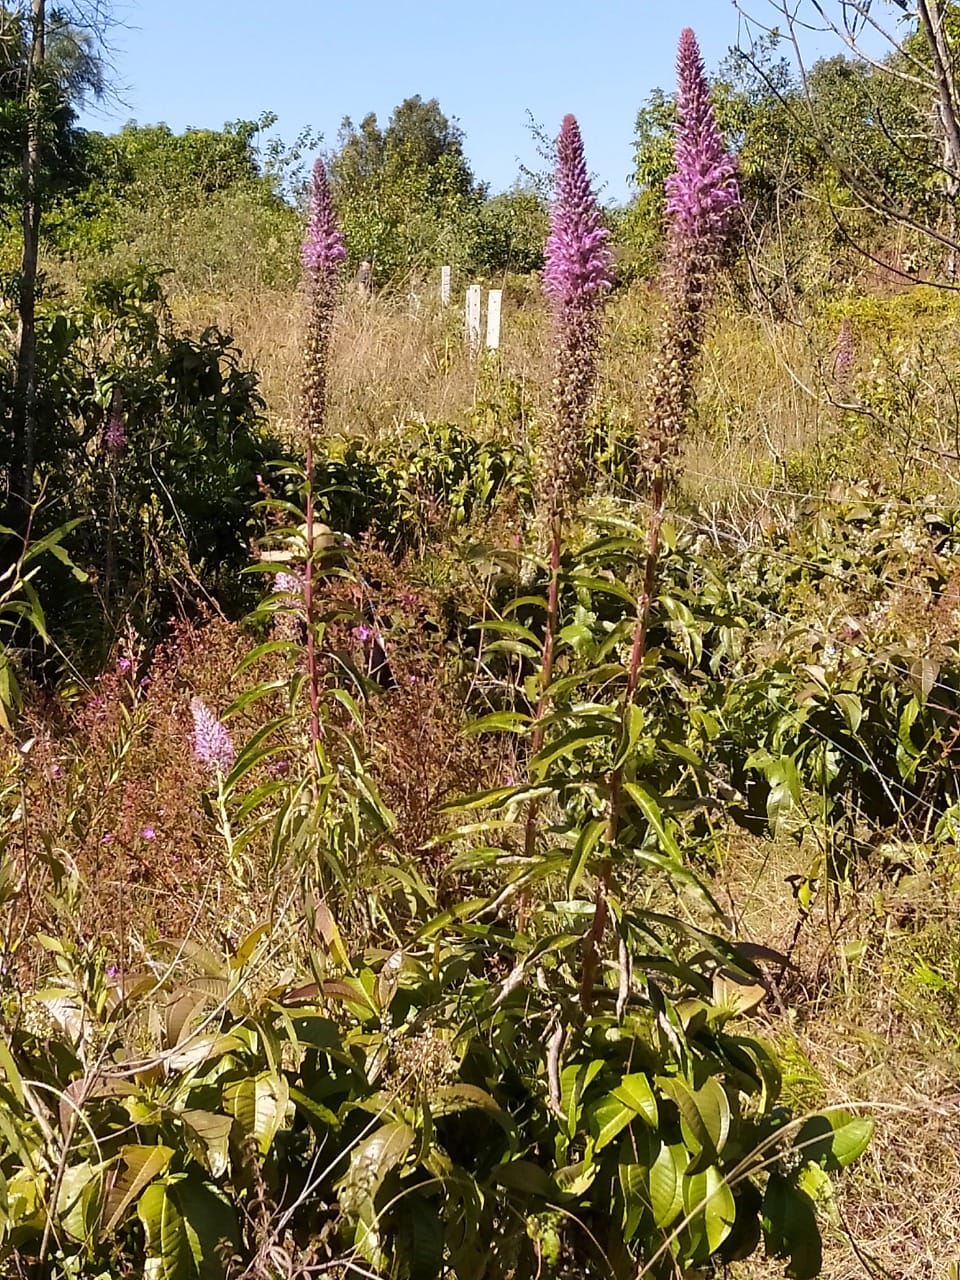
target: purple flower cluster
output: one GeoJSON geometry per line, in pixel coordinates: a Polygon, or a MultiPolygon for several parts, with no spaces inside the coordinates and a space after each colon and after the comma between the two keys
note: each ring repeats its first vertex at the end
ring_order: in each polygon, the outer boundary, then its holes
{"type": "Polygon", "coordinates": [[[724,250],[732,234],[740,204],[736,159],[726,150],[715,119],[702,57],[693,31],[688,28],[681,33],[677,64],[678,80],[674,145],[674,171],[667,181],[668,254],[666,284],[666,316],[661,347],[655,362],[651,430],[641,445],[644,466],[653,476],[663,471],[678,455],[692,400],[695,371],[703,343],[707,304],[724,250]]]}
{"type": "Polygon", "coordinates": [[[335,279],[340,264],[347,258],[342,235],[337,225],[332,198],[323,161],[319,157],[314,164],[310,215],[302,248],[302,262],[310,282],[330,283],[335,279]]]}
{"type": "Polygon", "coordinates": [[[566,114],[557,143],[555,188],[550,217],[550,232],[545,244],[544,292],[556,308],[595,308],[611,284],[611,254],[607,244],[609,232],[601,223],[599,209],[589,181],[579,127],[574,115],[566,114]]]}
{"type": "Polygon", "coordinates": [[[109,416],[103,432],[103,448],[109,459],[116,460],[122,456],[126,448],[126,432],[123,414],[118,407],[114,407],[109,416]]]}
{"type": "Polygon", "coordinates": [[[193,697],[189,706],[194,721],[193,750],[195,758],[206,766],[215,774],[226,775],[234,763],[236,752],[229,732],[199,697],[193,697]]]}
{"type": "Polygon", "coordinates": [[[555,179],[550,232],[545,245],[544,290],[551,304],[555,363],[554,404],[540,448],[540,496],[554,533],[576,499],[583,482],[585,419],[594,390],[603,300],[610,287],[612,260],[597,202],[590,185],[579,127],[573,115],[565,115],[557,143],[555,179]]]}
{"type": "Polygon", "coordinates": [[[322,429],[326,404],[326,371],[329,342],[339,269],[346,256],[342,235],[337,225],[332,198],[323,161],[318,158],[314,166],[310,215],[302,248],[302,257],[309,297],[303,373],[302,406],[305,430],[309,439],[322,429]]]}
{"type": "Polygon", "coordinates": [[[722,246],[729,235],[740,200],[737,178],[738,164],[725,146],[716,123],[703,61],[694,31],[687,27],[681,34],[678,51],[675,144],[675,170],[666,181],[667,211],[673,235],[678,243],[701,255],[722,246]]]}

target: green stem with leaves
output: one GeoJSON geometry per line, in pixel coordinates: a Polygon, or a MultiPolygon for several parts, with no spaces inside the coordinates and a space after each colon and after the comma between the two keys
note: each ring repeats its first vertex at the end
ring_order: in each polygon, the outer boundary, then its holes
{"type": "MultiPolygon", "coordinates": [[[[622,707],[623,740],[626,741],[629,712],[633,704],[646,651],[650,614],[655,590],[664,510],[664,475],[662,467],[658,467],[653,477],[643,582],[638,600],[626,685],[622,707]]],[[[586,943],[581,980],[581,1006],[587,1012],[592,1005],[594,986],[599,965],[600,949],[609,911],[608,900],[612,874],[612,860],[609,856],[603,859],[599,867],[592,926],[586,943]]],[[[612,771],[609,779],[606,842],[609,851],[615,849],[619,831],[619,810],[625,762],[622,758],[612,771]]]]}

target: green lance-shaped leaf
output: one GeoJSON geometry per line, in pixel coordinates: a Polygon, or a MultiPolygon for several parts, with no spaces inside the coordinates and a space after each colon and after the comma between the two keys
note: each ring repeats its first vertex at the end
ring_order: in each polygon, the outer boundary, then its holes
{"type": "Polygon", "coordinates": [[[119,1157],[122,1167],[105,1199],[101,1216],[100,1237],[104,1238],[110,1235],[122,1222],[131,1205],[154,1179],[165,1172],[175,1151],[167,1146],[130,1144],[121,1148],[119,1157]]]}
{"type": "Polygon", "coordinates": [[[263,1155],[267,1153],[284,1118],[289,1099],[289,1088],[285,1079],[268,1071],[228,1085],[224,1090],[223,1101],[226,1110],[235,1117],[245,1137],[254,1136],[263,1155]]]}
{"type": "Polygon", "coordinates": [[[814,1205],[809,1197],[778,1174],[771,1172],[763,1199],[762,1222],[766,1250],[770,1256],[789,1259],[786,1274],[791,1280],[814,1280],[820,1274],[822,1263],[822,1244],[814,1205]]]}
{"type": "Polygon", "coordinates": [[[358,1217],[364,1204],[372,1201],[377,1191],[390,1171],[405,1158],[416,1137],[414,1129],[402,1121],[390,1121],[356,1146],[351,1154],[349,1170],[337,1185],[342,1210],[350,1217],[358,1217]]]}
{"type": "Polygon", "coordinates": [[[682,1183],[689,1161],[689,1153],[683,1144],[662,1144],[649,1170],[648,1181],[650,1202],[656,1227],[665,1228],[672,1224],[683,1207],[682,1183]]]}
{"type": "Polygon", "coordinates": [[[683,1181],[683,1205],[685,1214],[692,1217],[688,1227],[697,1254],[702,1254],[702,1244],[706,1244],[706,1256],[714,1254],[732,1230],[736,1217],[736,1206],[733,1194],[722,1173],[714,1164],[700,1172],[689,1174],[683,1181]]]}

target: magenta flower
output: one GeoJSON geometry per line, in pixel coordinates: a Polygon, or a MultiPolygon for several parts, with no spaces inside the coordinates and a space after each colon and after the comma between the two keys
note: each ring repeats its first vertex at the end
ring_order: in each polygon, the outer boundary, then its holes
{"type": "Polygon", "coordinates": [[[195,758],[209,768],[212,772],[224,775],[228,773],[234,762],[236,753],[232,740],[226,728],[207,707],[198,696],[191,699],[190,707],[194,722],[193,749],[195,758]]]}
{"type": "Polygon", "coordinates": [[[141,832],[141,837],[146,840],[152,840],[156,838],[156,829],[152,826],[145,826],[141,832]]]}
{"type": "Polygon", "coordinates": [[[551,228],[545,246],[544,290],[551,304],[555,358],[554,405],[540,448],[540,483],[551,527],[556,530],[583,484],[585,421],[595,385],[602,305],[611,284],[611,257],[598,205],[590,185],[579,128],[573,115],[565,115],[557,143],[554,198],[551,210],[551,228]]]}
{"type": "Polygon", "coordinates": [[[710,97],[710,90],[698,44],[693,29],[685,28],[681,34],[678,51],[675,144],[675,170],[667,180],[667,211],[673,238],[700,255],[723,245],[729,235],[740,200],[737,178],[738,164],[726,148],[718,130],[710,97]]]}
{"type": "Polygon", "coordinates": [[[354,630],[354,635],[361,643],[365,643],[369,641],[373,635],[373,631],[371,627],[365,624],[359,624],[354,630]]]}
{"type": "Polygon", "coordinates": [[[726,150],[716,124],[705,70],[694,33],[688,28],[681,33],[677,65],[678,78],[674,173],[667,180],[668,256],[665,285],[666,307],[662,344],[655,363],[651,432],[640,444],[644,467],[654,475],[676,460],[691,407],[695,373],[704,338],[707,305],[722,258],[733,229],[740,202],[736,159],[726,150]]]}
{"type": "Polygon", "coordinates": [[[550,218],[550,230],[545,247],[544,292],[557,308],[579,307],[595,308],[611,284],[611,256],[607,243],[610,232],[601,224],[600,211],[589,181],[580,131],[575,117],[568,113],[564,118],[557,144],[554,198],[550,218]]]}
{"type": "Polygon", "coordinates": [[[115,407],[109,415],[103,434],[103,447],[109,459],[114,461],[120,458],[125,451],[127,442],[125,424],[123,415],[119,408],[115,407]]]}
{"type": "Polygon", "coordinates": [[[346,255],[342,237],[336,222],[332,199],[323,162],[318,158],[314,166],[310,215],[302,248],[302,257],[308,293],[308,307],[302,389],[302,405],[305,429],[308,440],[322,430],[326,405],[326,369],[339,269],[346,255]]]}
{"type": "Polygon", "coordinates": [[[309,280],[313,282],[331,283],[336,277],[340,263],[346,259],[346,253],[342,235],[337,225],[332,198],[323,161],[318,157],[313,167],[311,210],[302,249],[302,261],[309,280]]]}

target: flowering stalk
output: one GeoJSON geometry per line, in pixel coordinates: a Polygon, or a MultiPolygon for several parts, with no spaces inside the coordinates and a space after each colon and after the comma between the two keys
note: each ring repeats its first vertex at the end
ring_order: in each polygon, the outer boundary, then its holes
{"type": "Polygon", "coordinates": [[[839,327],[834,353],[833,368],[834,380],[838,390],[845,398],[849,395],[856,356],[856,348],[851,323],[849,317],[844,317],[839,327]]]}
{"type": "MultiPolygon", "coordinates": [[[[579,127],[573,115],[565,115],[557,143],[554,195],[545,249],[544,290],[550,306],[554,355],[553,407],[541,442],[539,488],[546,505],[550,572],[539,699],[530,749],[535,756],[543,746],[544,726],[553,668],[558,612],[559,576],[563,529],[584,486],[585,420],[595,386],[603,304],[611,283],[611,256],[600,212],[588,175],[579,127]]],[[[530,805],[525,836],[525,853],[532,856],[536,834],[536,805],[530,805]]]]}
{"type": "Polygon", "coordinates": [[[307,293],[307,325],[302,384],[302,410],[305,444],[306,497],[305,506],[306,559],[303,588],[303,600],[306,625],[307,668],[310,703],[311,765],[316,768],[320,736],[319,687],[316,652],[314,596],[315,521],[312,489],[314,435],[323,429],[326,406],[327,361],[340,267],[346,256],[343,240],[337,224],[325,168],[319,157],[313,168],[311,211],[302,248],[302,260],[307,293]]]}
{"type": "MultiPolygon", "coordinates": [[[[695,374],[703,340],[707,304],[740,206],[736,160],[726,149],[716,123],[703,62],[694,32],[687,27],[681,34],[678,50],[674,169],[666,183],[668,234],[665,289],[667,308],[659,355],[654,364],[652,410],[649,434],[641,444],[641,456],[651,484],[651,512],[648,525],[644,575],[638,602],[624,698],[624,722],[635,696],[645,652],[658,563],[666,478],[677,460],[692,401],[695,374]]],[[[607,913],[611,866],[608,858],[601,867],[592,929],[585,956],[581,992],[584,1009],[590,1005],[607,913]]],[[[623,772],[622,762],[612,773],[609,787],[607,845],[612,848],[616,841],[623,772]]]]}

